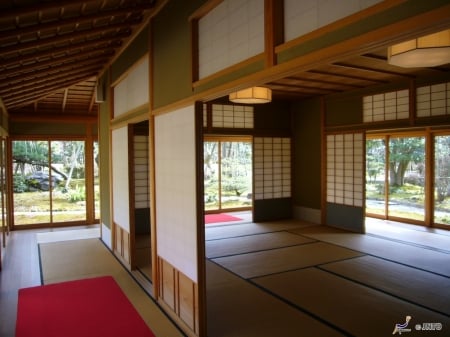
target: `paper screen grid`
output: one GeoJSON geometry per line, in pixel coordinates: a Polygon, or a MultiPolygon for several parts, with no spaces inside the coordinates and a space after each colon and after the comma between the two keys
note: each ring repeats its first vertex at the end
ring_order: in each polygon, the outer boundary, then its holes
{"type": "Polygon", "coordinates": [[[286,198],[291,196],[291,138],[282,137],[254,137],[254,182],[255,200],[282,198],[286,198]]]}
{"type": "Polygon", "coordinates": [[[403,90],[390,92],[367,96],[363,96],[363,122],[365,123],[404,119],[409,118],[409,90],[403,90]]]}
{"type": "Polygon", "coordinates": [[[363,168],[364,152],[363,133],[347,134],[327,135],[327,177],[327,202],[361,207],[363,206],[363,168]]]}

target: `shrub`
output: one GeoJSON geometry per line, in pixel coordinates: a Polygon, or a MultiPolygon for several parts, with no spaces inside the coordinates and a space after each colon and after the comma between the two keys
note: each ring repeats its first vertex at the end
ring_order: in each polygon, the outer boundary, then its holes
{"type": "Polygon", "coordinates": [[[85,201],[85,190],[84,186],[80,187],[77,186],[75,189],[70,189],[66,195],[68,201],[73,203],[81,201],[85,201]]]}
{"type": "Polygon", "coordinates": [[[28,191],[28,188],[25,177],[22,175],[14,175],[13,180],[13,189],[14,193],[22,193],[28,191]]]}

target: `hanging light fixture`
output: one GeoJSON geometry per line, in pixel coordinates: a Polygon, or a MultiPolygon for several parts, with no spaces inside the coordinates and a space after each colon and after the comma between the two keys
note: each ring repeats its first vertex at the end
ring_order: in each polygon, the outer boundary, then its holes
{"type": "Polygon", "coordinates": [[[444,31],[424,36],[388,47],[388,63],[394,65],[402,67],[431,67],[440,65],[450,63],[450,29],[444,31]]]}
{"type": "Polygon", "coordinates": [[[254,104],[258,104],[271,102],[272,97],[272,93],[271,89],[263,87],[253,87],[241,90],[229,94],[229,100],[234,103],[254,104]]]}

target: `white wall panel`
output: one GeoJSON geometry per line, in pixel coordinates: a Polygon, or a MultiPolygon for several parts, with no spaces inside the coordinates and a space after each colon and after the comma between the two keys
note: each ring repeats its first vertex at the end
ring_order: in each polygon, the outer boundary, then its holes
{"type": "Polygon", "coordinates": [[[224,0],[204,17],[199,20],[199,77],[203,78],[223,69],[263,52],[264,50],[264,0],[224,0]]]}
{"type": "Polygon", "coordinates": [[[114,118],[124,114],[149,102],[149,80],[148,55],[141,60],[132,69],[114,88],[114,118]]]}
{"type": "Polygon", "coordinates": [[[130,231],[129,214],[129,172],[128,163],[128,127],[121,127],[123,128],[116,129],[112,131],[112,182],[113,204],[113,221],[128,232],[130,231]]]}
{"type": "Polygon", "coordinates": [[[194,105],[185,108],[161,115],[155,117],[155,157],[156,223],[158,243],[157,248],[158,255],[189,277],[192,281],[197,282],[197,229],[196,206],[196,170],[195,147],[195,115],[194,105]]]}

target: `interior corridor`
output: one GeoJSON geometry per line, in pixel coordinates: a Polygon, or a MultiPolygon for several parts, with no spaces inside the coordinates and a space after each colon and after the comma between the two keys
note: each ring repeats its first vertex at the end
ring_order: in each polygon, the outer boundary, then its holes
{"type": "MultiPolygon", "coordinates": [[[[442,330],[433,331],[433,336],[448,335],[450,324],[450,257],[450,232],[367,219],[367,234],[363,235],[297,221],[276,221],[268,223],[232,223],[206,227],[208,329],[208,337],[259,336],[374,336],[391,335],[396,324],[404,323],[406,316],[411,316],[409,336],[419,336],[425,332],[415,330],[425,323],[438,323],[442,330]]],[[[154,332],[163,337],[183,335],[158,308],[150,298],[99,240],[90,238],[62,241],[62,237],[51,242],[41,230],[12,231],[0,278],[0,336],[14,337],[18,289],[61,280],[86,278],[99,274],[112,274],[154,332]]]]}

